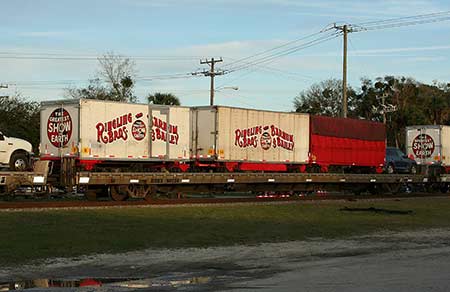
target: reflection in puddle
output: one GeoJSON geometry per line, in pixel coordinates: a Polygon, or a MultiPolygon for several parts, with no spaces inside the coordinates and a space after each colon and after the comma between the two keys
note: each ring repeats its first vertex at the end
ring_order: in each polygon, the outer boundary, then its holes
{"type": "Polygon", "coordinates": [[[104,287],[112,288],[106,290],[121,290],[125,291],[129,289],[142,289],[175,288],[193,285],[200,285],[209,283],[211,281],[211,277],[203,276],[198,277],[180,277],[144,279],[145,278],[91,278],[71,280],[49,279],[39,279],[4,283],[0,283],[0,291],[4,291],[23,290],[39,288],[80,288],[89,287],[93,288],[104,287]]]}

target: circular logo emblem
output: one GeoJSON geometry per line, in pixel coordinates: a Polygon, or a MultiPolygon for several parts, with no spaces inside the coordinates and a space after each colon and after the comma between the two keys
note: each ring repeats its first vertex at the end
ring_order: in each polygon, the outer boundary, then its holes
{"type": "Polygon", "coordinates": [[[271,145],[271,137],[269,133],[268,132],[264,132],[261,136],[260,141],[262,149],[266,150],[270,149],[271,145]]]}
{"type": "Polygon", "coordinates": [[[47,126],[47,132],[48,138],[52,145],[56,147],[62,147],[68,144],[70,140],[72,133],[72,120],[69,113],[63,108],[58,108],[51,113],[48,119],[47,126]]]}
{"type": "Polygon", "coordinates": [[[430,158],[433,153],[435,149],[435,145],[434,141],[432,137],[426,134],[421,134],[414,138],[414,139],[412,143],[412,149],[416,157],[421,158],[430,158]]]}
{"type": "Polygon", "coordinates": [[[144,139],[146,135],[146,127],[144,122],[140,120],[137,120],[133,123],[132,128],[132,136],[138,141],[140,141],[144,139]]]}

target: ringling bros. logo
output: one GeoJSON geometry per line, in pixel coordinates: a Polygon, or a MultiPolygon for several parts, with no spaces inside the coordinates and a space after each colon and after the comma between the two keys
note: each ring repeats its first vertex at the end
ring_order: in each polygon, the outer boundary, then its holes
{"type": "Polygon", "coordinates": [[[52,145],[56,147],[62,147],[66,145],[69,141],[71,137],[72,133],[72,120],[68,111],[63,108],[58,108],[53,111],[50,115],[48,119],[47,126],[47,134],[48,138],[52,145]]]}
{"type": "MultiPolygon", "coordinates": [[[[138,113],[133,117],[133,113],[127,113],[119,116],[111,120],[102,123],[102,122],[97,123],[96,127],[97,131],[97,141],[105,144],[112,143],[118,140],[128,141],[129,133],[128,125],[131,125],[131,135],[135,140],[140,141],[144,139],[147,132],[147,128],[145,123],[141,118],[143,117],[143,113],[138,113]]],[[[178,144],[179,137],[178,132],[178,127],[174,125],[167,126],[167,123],[156,117],[153,116],[152,141],[160,140],[161,141],[165,141],[169,138],[169,143],[174,144],[178,144]],[[169,135],[167,132],[168,129],[169,135]]]]}
{"type": "Polygon", "coordinates": [[[271,148],[275,148],[279,147],[291,151],[294,149],[294,136],[288,133],[273,125],[269,126],[256,126],[251,128],[241,129],[235,129],[235,145],[243,148],[252,147],[257,148],[259,143],[262,149],[267,150],[271,148]]]}

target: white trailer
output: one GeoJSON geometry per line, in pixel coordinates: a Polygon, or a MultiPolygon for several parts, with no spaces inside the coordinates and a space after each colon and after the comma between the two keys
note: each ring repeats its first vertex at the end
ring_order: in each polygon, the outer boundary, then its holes
{"type": "Polygon", "coordinates": [[[41,158],[48,158],[52,157],[57,158],[74,156],[82,160],[118,160],[122,161],[137,160],[143,161],[148,160],[185,160],[190,158],[190,131],[189,127],[190,115],[190,108],[185,107],[138,104],[82,99],[68,100],[43,102],[41,108],[41,158]]]}
{"type": "Polygon", "coordinates": [[[216,156],[218,160],[225,161],[281,163],[294,164],[308,164],[309,138],[309,114],[304,114],[257,110],[218,106],[193,108],[192,121],[193,153],[196,158],[208,158],[216,156]]]}
{"type": "Polygon", "coordinates": [[[406,133],[407,155],[415,160],[418,164],[425,165],[440,165],[446,168],[450,168],[450,126],[436,125],[418,125],[416,126],[410,126],[406,128],[406,133]]]}

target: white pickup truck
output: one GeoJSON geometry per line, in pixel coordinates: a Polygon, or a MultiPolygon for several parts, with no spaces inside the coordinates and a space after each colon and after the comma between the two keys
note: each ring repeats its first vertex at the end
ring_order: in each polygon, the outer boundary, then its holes
{"type": "Polygon", "coordinates": [[[31,165],[32,155],[33,157],[32,149],[32,145],[28,142],[24,140],[16,138],[7,137],[0,132],[0,167],[9,167],[10,170],[19,171],[24,171],[30,169],[31,165]]]}

